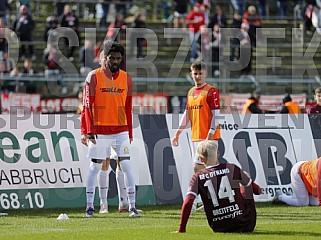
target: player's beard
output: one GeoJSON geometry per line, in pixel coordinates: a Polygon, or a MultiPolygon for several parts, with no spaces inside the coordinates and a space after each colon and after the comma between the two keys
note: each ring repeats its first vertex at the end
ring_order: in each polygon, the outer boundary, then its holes
{"type": "Polygon", "coordinates": [[[114,73],[118,72],[120,68],[120,66],[116,64],[110,65],[112,64],[108,64],[108,66],[111,72],[114,73]]]}

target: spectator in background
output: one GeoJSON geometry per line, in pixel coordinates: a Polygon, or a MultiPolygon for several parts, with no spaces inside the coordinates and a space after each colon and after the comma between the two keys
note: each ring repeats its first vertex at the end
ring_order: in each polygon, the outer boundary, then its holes
{"type": "MultiPolygon", "coordinates": [[[[143,52],[144,36],[141,36],[141,34],[137,34],[134,30],[131,35],[131,39],[130,44],[131,44],[130,49],[130,56],[133,57],[134,53],[133,54],[134,48],[135,48],[133,44],[136,44],[137,48],[137,58],[140,59],[144,57],[143,54],[143,52]]],[[[146,28],[147,26],[146,22],[146,18],[144,14],[142,13],[138,13],[135,19],[132,27],[135,28],[146,28]]]]}
{"type": "Polygon", "coordinates": [[[232,6],[233,4],[234,11],[236,11],[241,15],[243,16],[244,12],[245,12],[247,0],[231,0],[232,6]]]}
{"type": "Polygon", "coordinates": [[[316,4],[313,0],[309,0],[312,2],[308,3],[308,1],[306,5],[304,8],[303,13],[303,17],[304,27],[307,32],[311,32],[312,30],[312,25],[313,27],[312,20],[312,16],[315,3],[316,4]]]}
{"type": "Polygon", "coordinates": [[[200,52],[199,56],[201,60],[207,64],[211,64],[212,59],[211,58],[211,48],[212,42],[211,30],[210,32],[206,25],[202,25],[200,28],[200,35],[197,41],[197,42],[200,47],[200,52]]]}
{"type": "Polygon", "coordinates": [[[36,73],[35,72],[32,66],[32,61],[30,59],[26,58],[24,61],[24,63],[22,73],[25,76],[32,76],[36,73]]]}
{"type": "Polygon", "coordinates": [[[11,0],[9,3],[9,0],[1,0],[0,3],[0,19],[1,17],[4,21],[6,25],[9,24],[9,18],[8,20],[7,15],[7,14],[9,10],[9,14],[10,14],[12,10],[11,5],[10,6],[11,0]]]}
{"type": "Polygon", "coordinates": [[[220,32],[220,28],[219,24],[215,24],[213,28],[212,35],[212,45],[211,43],[212,51],[212,56],[213,70],[214,76],[220,76],[219,64],[220,60],[220,55],[221,39],[222,37],[220,32]]]}
{"type": "MultiPolygon", "coordinates": [[[[31,0],[17,0],[17,4],[16,4],[18,11],[19,9],[22,5],[28,6],[27,7],[27,11],[29,15],[32,15],[31,10],[31,6],[30,4],[31,0]]],[[[16,13],[19,14],[19,11],[16,13]]]]}
{"type": "Polygon", "coordinates": [[[250,113],[256,114],[263,113],[263,111],[259,108],[260,94],[260,93],[256,91],[252,93],[252,95],[248,99],[245,104],[243,109],[242,114],[252,114],[250,113]]]}
{"type": "Polygon", "coordinates": [[[61,67],[63,64],[63,59],[61,55],[57,52],[56,45],[47,42],[47,46],[43,53],[42,59],[45,66],[45,76],[48,77],[55,77],[57,80],[57,85],[61,87],[61,92],[62,94],[66,94],[67,90],[66,82],[65,82],[60,74],[61,67]]]}
{"type": "Polygon", "coordinates": [[[57,28],[58,24],[58,19],[56,15],[51,15],[53,16],[48,16],[46,20],[46,27],[44,37],[45,42],[47,42],[49,34],[50,34],[50,32],[57,28]]]}
{"type": "MultiPolygon", "coordinates": [[[[9,76],[13,69],[15,68],[16,64],[12,58],[9,58],[9,57],[8,53],[4,53],[3,56],[3,60],[0,61],[0,76],[9,76]]],[[[2,88],[4,90],[10,92],[14,92],[16,89],[16,82],[12,80],[4,80],[4,82],[2,88]]]]}
{"type": "MultiPolygon", "coordinates": [[[[30,77],[31,76],[35,75],[36,72],[34,70],[32,66],[32,61],[30,59],[26,58],[24,61],[24,65],[22,70],[21,71],[22,76],[30,77]]],[[[36,93],[36,85],[34,81],[32,80],[24,80],[24,84],[26,88],[26,93],[36,93]]]]}
{"type": "Polygon", "coordinates": [[[99,23],[98,25],[102,28],[106,28],[107,26],[107,18],[109,11],[109,7],[112,2],[111,0],[99,0],[101,7],[102,13],[101,17],[98,21],[99,23]]]}
{"type": "Polygon", "coordinates": [[[309,114],[317,114],[321,113],[321,87],[319,87],[315,89],[314,99],[316,100],[316,104],[310,109],[309,114]]]}
{"type": "Polygon", "coordinates": [[[13,69],[16,65],[15,61],[11,58],[9,56],[7,52],[5,53],[3,53],[3,60],[1,61],[0,62],[2,66],[1,69],[1,73],[6,74],[8,75],[13,69]]]}
{"type": "Polygon", "coordinates": [[[116,14],[121,13],[124,17],[125,19],[127,16],[127,9],[130,7],[132,0],[118,0],[117,2],[116,0],[116,4],[115,6],[116,10],[116,14]]]}
{"type": "Polygon", "coordinates": [[[182,28],[186,28],[185,18],[187,17],[188,13],[188,0],[175,0],[173,1],[174,5],[174,14],[173,12],[174,18],[174,28],[178,28],[180,23],[182,28]]]}
{"type": "Polygon", "coordinates": [[[288,9],[290,4],[289,0],[276,0],[276,4],[278,11],[278,15],[281,19],[285,19],[283,18],[287,17],[288,9]]]}
{"type": "Polygon", "coordinates": [[[25,49],[27,45],[28,47],[30,56],[32,61],[36,60],[36,56],[34,53],[32,42],[32,34],[35,26],[34,22],[32,18],[27,12],[27,6],[23,5],[22,5],[19,10],[19,15],[14,22],[13,26],[13,30],[15,31],[19,38],[20,42],[20,60],[24,60],[26,56],[26,51],[25,49]]]}
{"type": "Polygon", "coordinates": [[[2,18],[0,18],[0,61],[3,60],[3,54],[9,53],[8,52],[8,42],[6,38],[5,37],[5,28],[6,28],[4,19],[2,18]]]}
{"type": "Polygon", "coordinates": [[[209,0],[199,0],[201,1],[197,1],[201,4],[201,10],[204,14],[205,18],[205,25],[208,25],[209,23],[209,18],[211,6],[211,1],[209,0]]]}
{"type": "Polygon", "coordinates": [[[11,72],[9,74],[10,77],[15,77],[20,78],[22,75],[20,72],[19,68],[16,66],[11,70],[11,72]]]}
{"type": "Polygon", "coordinates": [[[98,59],[95,55],[94,45],[93,41],[87,39],[86,41],[85,39],[84,45],[80,50],[80,59],[81,65],[80,72],[81,74],[86,76],[90,71],[99,67],[98,59]]]}
{"type": "Polygon", "coordinates": [[[257,13],[255,6],[251,6],[253,5],[249,6],[247,10],[244,14],[242,22],[249,25],[249,33],[251,40],[252,47],[254,47],[255,49],[256,45],[257,34],[256,32],[257,28],[261,28],[263,23],[260,17],[257,13]]]}
{"type": "Polygon", "coordinates": [[[104,43],[100,40],[98,40],[95,45],[94,52],[95,50],[95,57],[99,59],[100,53],[102,51],[101,47],[102,49],[102,43],[104,43]]]}
{"type": "Polygon", "coordinates": [[[239,58],[239,62],[243,68],[242,67],[241,73],[244,75],[248,75],[251,73],[252,69],[252,56],[253,46],[251,43],[251,39],[249,33],[249,25],[244,23],[242,23],[241,26],[241,32],[238,38],[240,42],[240,48],[242,48],[246,51],[245,52],[242,58],[239,58]],[[249,54],[248,55],[244,55],[247,54],[249,54]],[[247,56],[249,57],[247,58],[246,56],[247,56]]]}
{"type": "Polygon", "coordinates": [[[125,21],[123,13],[119,12],[116,16],[115,21],[109,25],[106,37],[109,40],[120,42],[118,41],[123,40],[126,38],[125,33],[126,35],[126,30],[127,26],[125,21]]]}
{"type": "Polygon", "coordinates": [[[163,17],[162,21],[165,23],[166,23],[168,18],[169,18],[170,14],[170,9],[171,5],[170,1],[164,0],[162,0],[163,17]]]}
{"type": "Polygon", "coordinates": [[[208,26],[212,30],[215,24],[218,24],[220,28],[223,28],[227,26],[227,21],[226,17],[221,8],[219,5],[216,5],[215,8],[215,13],[214,15],[210,17],[210,20],[208,26]]]}
{"type": "Polygon", "coordinates": [[[285,114],[297,114],[301,113],[300,108],[298,104],[292,101],[292,99],[290,95],[288,95],[284,97],[283,100],[282,99],[284,105],[281,110],[280,113],[285,114]]]}
{"type": "Polygon", "coordinates": [[[58,75],[60,71],[60,67],[63,62],[63,61],[62,57],[59,57],[57,51],[56,47],[52,44],[51,43],[47,43],[47,46],[45,50],[44,51],[42,59],[45,66],[45,75],[46,77],[51,76],[58,75]]]}
{"type": "MultiPolygon", "coordinates": [[[[78,37],[79,37],[79,20],[77,16],[75,14],[70,6],[71,5],[65,5],[63,14],[59,16],[58,21],[59,27],[65,27],[74,30],[78,37]]],[[[64,54],[68,59],[69,57],[69,61],[74,61],[73,53],[76,48],[76,46],[69,46],[69,42],[68,38],[64,38],[64,54]]]]}
{"type": "Polygon", "coordinates": [[[266,9],[267,5],[266,4],[266,0],[258,0],[258,8],[260,17],[265,17],[266,15],[266,9]]]}
{"type": "MultiPolygon", "coordinates": [[[[235,61],[239,58],[240,54],[240,44],[238,39],[237,38],[233,38],[232,40],[231,38],[231,52],[230,61],[235,61]],[[236,50],[237,51],[237,59],[236,57],[236,50]]],[[[233,15],[233,20],[230,28],[241,29],[242,21],[242,17],[236,10],[233,15]]]]}
{"type": "Polygon", "coordinates": [[[74,0],[55,0],[56,4],[56,8],[57,16],[61,16],[59,15],[63,14],[65,5],[68,3],[66,2],[70,2],[74,0]]]}
{"type": "Polygon", "coordinates": [[[25,90],[24,81],[21,81],[21,78],[20,78],[22,75],[18,67],[16,65],[11,71],[9,75],[11,77],[15,79],[16,80],[10,81],[13,85],[14,84],[13,88],[12,88],[14,92],[19,93],[23,93],[27,92],[25,90]]]}
{"type": "Polygon", "coordinates": [[[197,40],[200,34],[200,27],[205,24],[205,16],[203,12],[201,10],[201,4],[199,3],[195,3],[192,11],[189,12],[187,17],[186,18],[186,22],[189,26],[189,34],[191,50],[190,57],[190,62],[194,62],[194,60],[198,58],[197,51],[197,40]]]}

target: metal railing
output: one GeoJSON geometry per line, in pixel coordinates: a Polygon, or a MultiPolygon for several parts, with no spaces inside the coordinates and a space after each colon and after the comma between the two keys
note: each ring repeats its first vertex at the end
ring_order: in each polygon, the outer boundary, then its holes
{"type": "MultiPolygon", "coordinates": [[[[258,76],[246,75],[239,78],[206,78],[208,83],[217,87],[221,93],[229,93],[234,92],[245,93],[257,90],[269,94],[278,94],[272,89],[271,91],[270,86],[276,85],[279,92],[283,89],[288,89],[291,93],[291,89],[295,89],[296,92],[300,91],[312,97],[315,88],[321,86],[321,80],[317,75],[313,78],[295,78],[291,77],[287,78],[281,78],[277,76],[258,76]]],[[[4,88],[7,86],[23,86],[29,82],[42,86],[46,85],[52,87],[64,88],[64,95],[76,95],[83,85],[85,77],[77,75],[62,75],[60,74],[56,76],[47,76],[42,75],[13,77],[5,75],[0,77],[0,82],[1,92],[9,92],[4,88]]],[[[193,80],[187,77],[167,78],[159,78],[133,77],[133,89],[135,93],[160,93],[185,95],[187,89],[194,85],[193,80]]],[[[42,90],[38,89],[38,93],[42,94],[42,90]]]]}

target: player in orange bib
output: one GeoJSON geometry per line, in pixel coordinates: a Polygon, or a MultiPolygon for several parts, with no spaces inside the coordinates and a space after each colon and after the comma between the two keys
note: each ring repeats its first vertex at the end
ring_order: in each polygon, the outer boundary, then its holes
{"type": "Polygon", "coordinates": [[[276,203],[283,202],[289,205],[294,206],[321,206],[321,157],[313,161],[301,161],[297,163],[292,167],[291,174],[291,181],[293,192],[293,196],[284,195],[281,191],[277,191],[276,195],[272,201],[272,203],[276,203]]]}
{"type": "MultiPolygon", "coordinates": [[[[179,146],[179,137],[190,121],[191,126],[192,136],[191,138],[192,142],[192,157],[194,160],[193,167],[195,172],[202,170],[205,166],[195,154],[197,147],[203,140],[210,140],[217,141],[220,137],[220,131],[218,121],[218,116],[220,112],[220,104],[219,91],[214,87],[205,82],[207,75],[207,67],[205,63],[198,61],[193,62],[190,68],[190,73],[193,80],[194,80],[195,86],[190,89],[187,96],[187,101],[186,108],[184,112],[177,131],[172,141],[173,146],[179,146]]],[[[196,200],[193,206],[193,210],[196,210],[197,201],[201,200],[196,200]]]]}
{"type": "MultiPolygon", "coordinates": [[[[206,64],[200,61],[194,61],[190,68],[190,73],[193,80],[194,80],[195,86],[190,89],[187,96],[187,101],[186,108],[184,112],[177,131],[172,141],[173,146],[179,146],[179,137],[189,122],[191,123],[192,139],[194,149],[193,150],[193,159],[195,156],[195,152],[198,144],[202,141],[207,139],[210,140],[218,140],[220,137],[220,130],[218,126],[218,120],[217,118],[220,112],[220,104],[219,91],[214,87],[205,82],[207,75],[207,69],[206,64]]],[[[204,168],[204,164],[198,159],[194,159],[194,173],[204,168]]]]}
{"type": "Polygon", "coordinates": [[[87,157],[91,158],[91,162],[87,176],[86,185],[86,194],[87,200],[86,217],[93,217],[94,207],[94,199],[97,175],[101,167],[101,163],[111,156],[111,147],[115,150],[122,169],[125,175],[130,213],[130,217],[140,217],[135,206],[135,181],[130,159],[130,143],[132,139],[132,79],[126,72],[120,69],[120,65],[125,51],[123,46],[119,43],[108,41],[104,46],[104,57],[106,61],[106,65],[90,72],[87,77],[84,87],[83,102],[83,109],[81,115],[81,126],[82,142],[88,141],[88,152],[87,157]]]}
{"type": "Polygon", "coordinates": [[[284,105],[281,110],[280,113],[285,114],[297,114],[301,113],[301,112],[300,108],[298,104],[292,101],[292,99],[290,95],[288,95],[284,97],[283,100],[282,99],[284,105]]]}

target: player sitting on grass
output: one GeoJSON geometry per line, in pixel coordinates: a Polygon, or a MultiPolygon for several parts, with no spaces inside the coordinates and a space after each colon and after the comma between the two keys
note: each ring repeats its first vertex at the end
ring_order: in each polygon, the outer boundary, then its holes
{"type": "Polygon", "coordinates": [[[206,167],[206,168],[194,174],[190,182],[190,185],[184,202],[182,208],[178,233],[186,232],[186,227],[195,197],[200,194],[203,201],[205,213],[210,227],[216,232],[252,232],[256,224],[256,212],[255,203],[253,197],[253,192],[256,194],[261,194],[261,190],[259,186],[254,183],[248,175],[237,166],[229,163],[219,163],[217,157],[217,145],[214,141],[208,140],[201,142],[197,149],[197,154],[206,167]]]}

